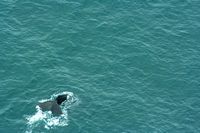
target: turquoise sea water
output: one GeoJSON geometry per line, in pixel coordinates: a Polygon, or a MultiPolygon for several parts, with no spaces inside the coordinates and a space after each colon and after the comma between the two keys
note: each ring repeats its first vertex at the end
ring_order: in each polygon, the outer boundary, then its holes
{"type": "Polygon", "coordinates": [[[75,1],[65,0],[0,0],[0,133],[18,133],[39,132],[62,133],[66,132],[81,133],[142,133],[151,132],[162,133],[166,132],[173,133],[200,133],[200,127],[200,8],[200,0],[159,0],[155,1],[151,0],[79,0],[75,1]],[[41,101],[52,99],[57,95],[65,93],[70,94],[70,98],[62,108],[64,112],[64,116],[54,116],[48,112],[43,112],[35,106],[41,101]]]}

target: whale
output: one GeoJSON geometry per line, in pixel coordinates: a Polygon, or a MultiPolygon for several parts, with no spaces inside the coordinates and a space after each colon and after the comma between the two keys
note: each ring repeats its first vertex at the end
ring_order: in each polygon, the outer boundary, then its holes
{"type": "Polygon", "coordinates": [[[63,114],[61,109],[59,105],[60,105],[65,101],[67,100],[67,94],[62,94],[64,95],[58,95],[56,99],[55,100],[47,101],[40,103],[38,105],[42,110],[46,111],[50,111],[53,113],[51,114],[59,115],[63,114]]]}

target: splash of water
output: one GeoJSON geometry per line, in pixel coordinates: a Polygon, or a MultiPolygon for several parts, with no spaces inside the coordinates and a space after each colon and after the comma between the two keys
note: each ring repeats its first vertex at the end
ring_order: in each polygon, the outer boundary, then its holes
{"type": "Polygon", "coordinates": [[[32,130],[40,125],[44,125],[44,128],[48,129],[48,130],[57,126],[67,126],[68,124],[68,114],[67,109],[71,107],[77,103],[78,103],[78,98],[74,96],[75,95],[71,92],[61,92],[63,93],[52,94],[50,99],[43,99],[38,102],[50,101],[48,100],[53,100],[59,95],[67,94],[67,101],[63,102],[60,107],[63,113],[62,115],[58,116],[53,115],[51,111],[42,111],[40,107],[38,106],[36,106],[36,113],[33,115],[26,116],[27,121],[28,120],[27,124],[28,126],[28,131],[27,129],[26,133],[32,133],[32,130]]]}

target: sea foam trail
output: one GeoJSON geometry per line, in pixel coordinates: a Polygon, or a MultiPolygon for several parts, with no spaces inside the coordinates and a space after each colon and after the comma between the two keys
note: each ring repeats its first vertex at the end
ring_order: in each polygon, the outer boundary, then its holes
{"type": "Polygon", "coordinates": [[[30,133],[32,132],[34,128],[40,127],[41,125],[45,127],[44,128],[48,129],[48,130],[57,126],[67,126],[68,124],[68,114],[67,109],[78,103],[78,98],[74,96],[75,95],[71,92],[61,92],[63,93],[52,94],[50,99],[45,99],[39,100],[39,102],[50,101],[48,100],[53,100],[59,95],[67,94],[68,95],[67,98],[68,100],[62,103],[60,107],[61,107],[63,114],[59,116],[57,116],[53,115],[51,111],[42,111],[40,107],[37,104],[36,109],[36,113],[34,115],[30,115],[26,116],[27,121],[28,119],[27,125],[28,127],[26,133],[30,133]]]}

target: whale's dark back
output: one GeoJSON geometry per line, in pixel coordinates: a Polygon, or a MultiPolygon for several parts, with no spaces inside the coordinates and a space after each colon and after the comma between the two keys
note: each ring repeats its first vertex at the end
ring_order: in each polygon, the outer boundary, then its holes
{"type": "Polygon", "coordinates": [[[60,105],[63,101],[67,100],[67,95],[59,95],[56,99],[58,105],[60,105]]]}

